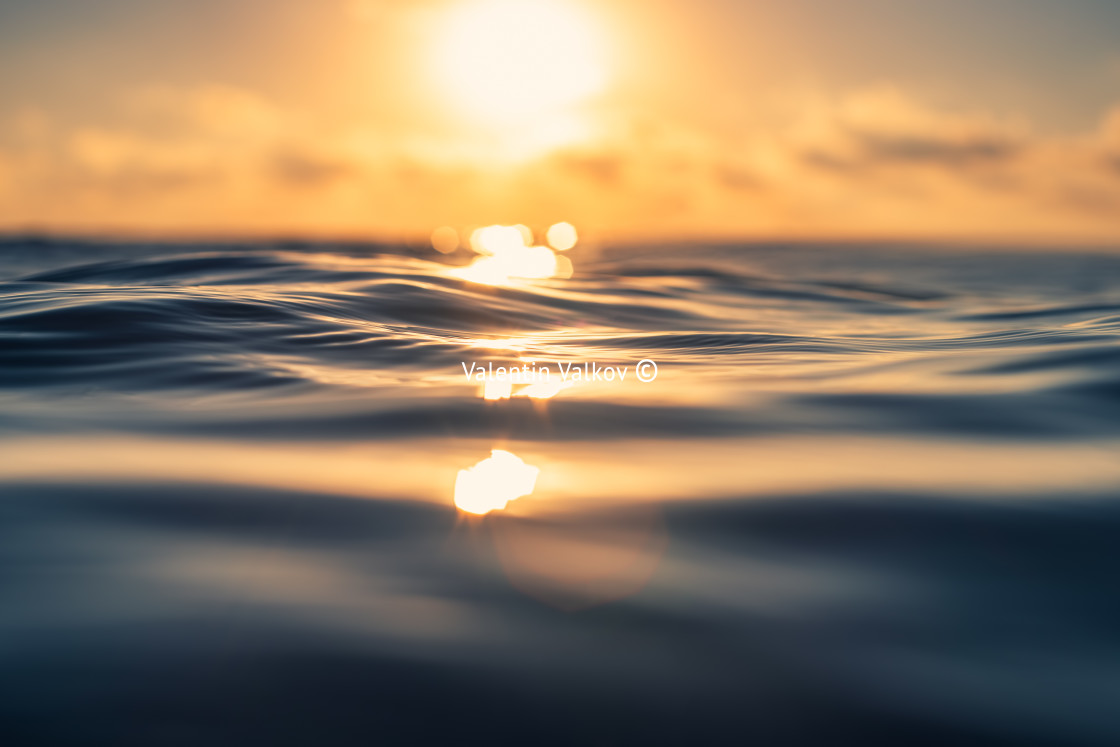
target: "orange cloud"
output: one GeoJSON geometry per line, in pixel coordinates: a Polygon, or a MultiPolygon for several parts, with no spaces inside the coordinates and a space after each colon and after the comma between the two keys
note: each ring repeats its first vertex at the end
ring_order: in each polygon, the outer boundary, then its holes
{"type": "Polygon", "coordinates": [[[1028,136],[1023,125],[998,120],[983,114],[965,115],[939,112],[923,106],[893,89],[882,88],[859,93],[842,101],[835,107],[801,123],[795,135],[803,140],[803,156],[811,165],[840,169],[863,169],[884,166],[927,166],[950,170],[962,170],[1008,163],[1021,155],[1028,143],[1028,136]]]}
{"type": "Polygon", "coordinates": [[[890,87],[878,87],[804,104],[786,124],[735,135],[622,113],[590,139],[518,160],[499,156],[499,146],[461,136],[386,130],[366,121],[323,122],[306,111],[290,111],[256,92],[216,84],[192,89],[151,89],[136,93],[124,108],[126,124],[62,126],[45,112],[17,127],[12,117],[0,141],[0,192],[8,190],[0,221],[11,228],[35,224],[62,229],[133,228],[156,231],[353,233],[426,236],[433,226],[570,220],[589,230],[636,236],[1011,236],[1026,234],[1075,240],[1120,240],[1120,108],[1078,137],[1043,136],[1021,121],[978,112],[945,111],[890,87]]]}

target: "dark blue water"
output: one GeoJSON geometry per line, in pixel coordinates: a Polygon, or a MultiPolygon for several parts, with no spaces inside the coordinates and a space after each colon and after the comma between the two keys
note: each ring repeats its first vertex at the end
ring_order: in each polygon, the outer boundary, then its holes
{"type": "Polygon", "coordinates": [[[574,249],[574,277],[492,286],[458,280],[447,267],[467,261],[415,248],[341,243],[124,243],[13,239],[0,244],[0,733],[5,744],[143,745],[596,744],[946,744],[1113,745],[1120,737],[1120,254],[898,246],[671,246],[574,249]],[[547,398],[485,400],[460,369],[463,361],[632,364],[646,357],[659,363],[658,380],[579,384],[547,398]],[[481,518],[453,506],[456,475],[494,450],[504,448],[541,470],[533,493],[481,518]]]}

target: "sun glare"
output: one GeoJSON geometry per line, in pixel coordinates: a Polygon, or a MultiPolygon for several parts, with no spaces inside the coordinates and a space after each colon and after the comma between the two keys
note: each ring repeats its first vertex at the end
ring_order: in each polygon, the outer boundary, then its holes
{"type": "Polygon", "coordinates": [[[488,380],[484,383],[483,390],[483,399],[489,401],[496,401],[510,398],[512,394],[512,382],[508,380],[503,381],[499,380],[488,380]]]}
{"type": "Polygon", "coordinates": [[[469,513],[483,515],[495,510],[504,509],[510,501],[531,494],[540,471],[537,467],[525,464],[520,458],[510,452],[492,449],[491,456],[468,469],[459,470],[455,484],[454,501],[458,508],[469,513]]]}
{"type": "Polygon", "coordinates": [[[462,0],[450,10],[437,40],[438,75],[464,113],[488,124],[503,124],[555,114],[601,91],[607,80],[597,27],[577,3],[558,0],[462,0]]]}
{"type": "Polygon", "coordinates": [[[565,256],[559,255],[553,250],[566,250],[575,245],[577,238],[575,228],[566,222],[551,227],[547,233],[549,242],[554,247],[535,245],[532,231],[524,225],[507,226],[493,225],[475,229],[470,235],[468,245],[480,256],[468,266],[449,270],[449,275],[474,282],[491,285],[506,285],[516,280],[559,278],[566,279],[573,275],[573,263],[565,256]]]}

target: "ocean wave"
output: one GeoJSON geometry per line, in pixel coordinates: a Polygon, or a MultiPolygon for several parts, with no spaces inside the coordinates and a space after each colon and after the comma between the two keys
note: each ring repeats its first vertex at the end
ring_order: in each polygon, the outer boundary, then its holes
{"type": "MultiPolygon", "coordinates": [[[[1048,288],[1038,272],[1024,272],[1021,297],[977,293],[967,273],[948,283],[944,260],[931,272],[927,256],[892,261],[895,278],[859,279],[859,253],[845,278],[831,256],[802,281],[796,278],[813,254],[707,248],[695,258],[651,264],[650,257],[577,260],[591,268],[571,279],[497,288],[455,278],[426,251],[349,245],[143,245],[49,246],[36,268],[31,247],[9,241],[0,256],[21,271],[0,285],[0,389],[28,401],[74,391],[120,396],[159,392],[162,429],[229,428],[246,436],[263,431],[382,436],[444,432],[547,438],[713,435],[846,428],[861,432],[882,427],[920,433],[1048,434],[1109,431],[1114,399],[1106,385],[1120,376],[1114,294],[1106,289],[1073,302],[1060,273],[1048,288]],[[676,397],[663,391],[660,401],[604,403],[572,391],[551,404],[548,420],[515,401],[484,405],[459,371],[463,360],[572,362],[590,359],[627,362],[653,357],[676,382],[676,397]],[[179,398],[222,396],[226,411],[208,423],[169,414],[179,398]],[[237,396],[284,405],[287,420],[238,413],[237,396]],[[348,398],[360,391],[361,403],[348,414],[317,414],[315,395],[348,398]],[[734,407],[687,403],[689,388],[720,392],[734,407]],[[400,385],[419,385],[421,394],[401,400],[400,385]],[[797,391],[784,391],[781,381],[796,382],[797,391]]],[[[1096,256],[1100,276],[1118,272],[1115,258],[1096,256]]],[[[118,406],[110,401],[105,416],[124,425],[118,406]]]]}

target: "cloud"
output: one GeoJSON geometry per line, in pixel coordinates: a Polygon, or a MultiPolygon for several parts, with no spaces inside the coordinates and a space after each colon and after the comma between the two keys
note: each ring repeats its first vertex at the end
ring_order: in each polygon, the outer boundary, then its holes
{"type": "Polygon", "coordinates": [[[83,127],[69,135],[65,152],[69,157],[67,164],[56,176],[74,188],[132,199],[157,198],[191,187],[214,186],[221,180],[228,167],[222,159],[222,153],[203,142],[191,139],[164,140],[130,132],[83,127]]]}
{"type": "Polygon", "coordinates": [[[282,184],[300,187],[314,188],[327,186],[355,175],[356,165],[353,160],[342,155],[316,151],[299,145],[280,148],[273,152],[269,159],[269,172],[282,184]]]}
{"type": "Polygon", "coordinates": [[[153,124],[162,125],[172,130],[213,137],[258,139],[275,137],[292,127],[293,114],[282,110],[260,94],[241,88],[219,84],[209,84],[185,89],[166,87],[150,87],[135,92],[129,99],[132,109],[153,124]]]}
{"type": "Polygon", "coordinates": [[[998,120],[986,115],[947,114],[927,107],[891,88],[878,88],[852,95],[830,109],[814,112],[796,126],[794,135],[804,161],[813,166],[834,170],[864,170],[881,168],[925,166],[960,171],[1008,164],[1023,154],[1030,142],[1022,125],[998,120]]]}
{"type": "Polygon", "coordinates": [[[0,189],[7,198],[0,219],[5,225],[39,223],[62,227],[113,226],[166,230],[381,233],[427,235],[433,226],[517,222],[546,224],[562,220],[623,235],[731,235],[888,236],[1029,234],[1120,239],[1120,106],[1077,136],[1040,135],[1016,119],[942,109],[893,88],[878,87],[806,103],[785,122],[747,131],[709,131],[669,119],[622,113],[581,144],[542,150],[536,157],[512,159],[501,149],[462,134],[380,129],[374,122],[315,120],[314,112],[288,110],[257,92],[223,85],[148,89],[132,95],[114,125],[89,122],[66,128],[47,111],[0,128],[0,189]]]}
{"type": "Polygon", "coordinates": [[[713,168],[716,181],[718,185],[730,190],[741,191],[754,191],[763,188],[764,183],[754,169],[734,164],[729,162],[716,163],[713,168]]]}
{"type": "Polygon", "coordinates": [[[621,154],[601,151],[567,150],[556,153],[552,160],[560,170],[576,177],[589,180],[601,186],[616,186],[621,180],[627,165],[627,158],[621,154]]]}
{"type": "Polygon", "coordinates": [[[1110,111],[1102,124],[1098,137],[1102,160],[1106,167],[1120,175],[1120,105],[1110,111]]]}

